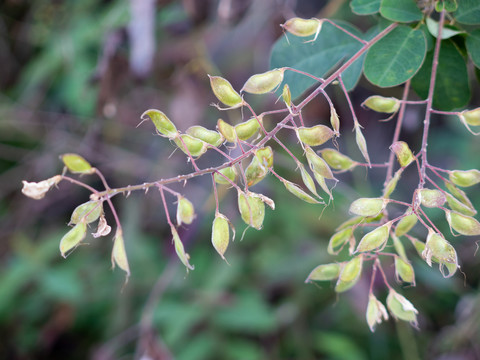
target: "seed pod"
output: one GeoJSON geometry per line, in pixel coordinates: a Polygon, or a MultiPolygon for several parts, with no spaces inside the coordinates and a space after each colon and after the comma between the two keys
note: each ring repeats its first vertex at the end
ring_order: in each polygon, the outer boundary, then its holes
{"type": "Polygon", "coordinates": [[[335,263],[326,264],[320,265],[313,269],[305,281],[307,283],[314,281],[323,281],[332,280],[338,278],[341,268],[341,264],[335,263]]]}
{"type": "Polygon", "coordinates": [[[323,144],[333,137],[334,133],[329,127],[322,125],[318,125],[313,127],[302,127],[298,128],[297,133],[298,138],[306,145],[314,146],[318,146],[323,144]]]}
{"type": "Polygon", "coordinates": [[[417,326],[417,314],[418,312],[410,301],[409,301],[403,296],[399,294],[390,287],[389,293],[387,297],[387,306],[390,312],[394,318],[410,322],[413,326],[417,326]]]}
{"type": "MultiPolygon", "coordinates": [[[[237,171],[235,166],[231,166],[220,170],[218,172],[222,174],[232,181],[233,182],[235,182],[237,174],[237,171]]],[[[230,181],[229,183],[224,177],[217,173],[216,174],[215,172],[214,177],[216,183],[226,185],[230,185],[230,181]]]]}
{"type": "Polygon", "coordinates": [[[467,110],[462,112],[461,115],[464,119],[467,124],[473,126],[480,126],[480,107],[473,110],[467,110]]]}
{"type": "Polygon", "coordinates": [[[308,189],[308,190],[314,194],[318,197],[319,196],[316,190],[315,182],[314,181],[310,174],[306,171],[305,167],[301,163],[297,163],[297,165],[301,172],[301,175],[303,182],[308,189]]]}
{"type": "Polygon", "coordinates": [[[241,90],[241,92],[245,91],[246,92],[254,94],[264,94],[273,91],[282,83],[284,75],[285,69],[281,68],[271,70],[264,73],[254,75],[249,78],[246,82],[241,90]]]}
{"type": "Polygon", "coordinates": [[[60,246],[59,246],[62,257],[66,258],[66,254],[71,250],[77,247],[80,243],[86,236],[87,226],[85,222],[81,222],[76,225],[63,236],[60,242],[60,246]]]}
{"type": "Polygon", "coordinates": [[[367,147],[366,141],[361,130],[360,125],[357,124],[355,127],[356,139],[356,143],[364,158],[369,166],[370,166],[370,160],[367,147]]]}
{"type": "Polygon", "coordinates": [[[400,236],[401,236],[408,233],[416,224],[418,220],[416,214],[412,213],[411,214],[411,210],[407,210],[406,214],[398,223],[395,229],[395,235],[400,236]]]}
{"type": "Polygon", "coordinates": [[[353,214],[363,216],[363,217],[370,216],[377,216],[385,207],[387,203],[386,199],[380,198],[360,198],[351,203],[350,207],[349,212],[353,214]]]}
{"type": "Polygon", "coordinates": [[[217,124],[217,129],[223,136],[227,141],[232,143],[236,143],[237,139],[234,127],[227,123],[223,120],[222,119],[218,119],[217,124]]]}
{"type": "Polygon", "coordinates": [[[362,223],[368,223],[377,222],[381,220],[385,214],[381,213],[374,217],[367,217],[357,216],[350,219],[339,225],[336,230],[340,230],[344,229],[348,227],[355,227],[355,225],[362,223]]]}
{"type": "Polygon", "coordinates": [[[121,269],[125,271],[127,278],[130,276],[130,272],[129,265],[124,242],[123,234],[122,230],[118,229],[115,235],[111,261],[112,261],[112,268],[114,268],[115,264],[121,269]]]}
{"type": "MultiPolygon", "coordinates": [[[[313,171],[314,177],[316,181],[324,191],[324,192],[328,194],[330,199],[333,199],[333,196],[331,192],[326,183],[325,178],[314,170],[313,171]]],[[[337,181],[336,178],[335,180],[337,181]]]]}
{"type": "Polygon", "coordinates": [[[336,180],[330,168],[326,162],[319,156],[307,145],[305,148],[305,154],[309,165],[312,172],[316,172],[320,175],[327,179],[334,179],[336,180]]]}
{"type": "Polygon", "coordinates": [[[254,156],[245,171],[245,175],[247,182],[247,186],[252,186],[258,183],[265,178],[268,173],[268,168],[265,167],[256,156],[254,156]]]}
{"type": "Polygon", "coordinates": [[[373,333],[375,330],[375,326],[381,323],[383,318],[385,321],[389,319],[387,311],[385,307],[381,302],[377,300],[373,293],[369,293],[369,299],[366,312],[366,319],[370,329],[373,333]]]}
{"type": "Polygon", "coordinates": [[[273,151],[271,147],[267,146],[268,147],[261,148],[254,151],[255,156],[259,159],[260,163],[264,165],[267,169],[273,166],[273,151]]]}
{"type": "MultiPolygon", "coordinates": [[[[452,183],[447,181],[445,181],[445,185],[448,191],[458,200],[463,204],[471,209],[476,212],[471,202],[464,191],[461,190],[452,183]]],[[[447,194],[447,202],[448,200],[448,192],[447,194]]],[[[468,215],[470,214],[465,214],[468,215]]],[[[471,215],[472,216],[475,214],[471,215]]]]}
{"type": "Polygon", "coordinates": [[[408,238],[411,242],[418,254],[423,259],[424,259],[423,254],[424,249],[425,251],[425,243],[412,236],[409,236],[408,238]]]}
{"type": "Polygon", "coordinates": [[[391,237],[392,237],[395,250],[397,253],[403,260],[408,261],[408,259],[406,255],[405,249],[402,242],[400,240],[394,233],[390,233],[391,237]]]}
{"type": "Polygon", "coordinates": [[[207,129],[201,126],[193,126],[188,128],[186,132],[189,135],[195,138],[203,141],[215,147],[219,146],[223,143],[224,139],[222,135],[216,131],[207,129]]]}
{"type": "Polygon", "coordinates": [[[95,238],[106,236],[111,233],[111,226],[108,225],[106,219],[104,215],[102,214],[100,217],[96,232],[91,235],[95,238]]]}
{"type": "Polygon", "coordinates": [[[222,214],[217,213],[213,222],[212,227],[212,244],[215,249],[221,257],[222,259],[226,261],[224,255],[228,247],[230,238],[229,221],[227,217],[222,214]]]}
{"type": "Polygon", "coordinates": [[[404,282],[411,283],[414,287],[415,285],[415,277],[414,270],[411,264],[405,260],[400,257],[395,257],[395,272],[397,280],[398,281],[402,280],[404,282]]]}
{"type": "Polygon", "coordinates": [[[415,158],[408,145],[408,144],[402,141],[396,141],[398,142],[394,142],[390,147],[390,151],[391,149],[395,154],[399,163],[402,168],[405,167],[415,160],[415,158]]]}
{"type": "Polygon", "coordinates": [[[236,108],[244,105],[244,103],[242,98],[239,93],[235,91],[229,81],[221,77],[217,76],[212,76],[208,75],[210,79],[210,84],[213,91],[216,97],[224,104],[231,108],[236,108]]]}
{"type": "Polygon", "coordinates": [[[80,205],[76,207],[71,216],[70,223],[68,224],[77,224],[81,222],[85,222],[87,224],[91,223],[97,220],[103,213],[103,201],[90,201],[80,205]]]}
{"type": "Polygon", "coordinates": [[[254,193],[250,192],[246,194],[239,191],[238,194],[238,204],[240,213],[242,218],[246,224],[258,230],[260,230],[262,227],[265,214],[265,207],[261,197],[254,193]]]}
{"type": "Polygon", "coordinates": [[[375,96],[371,96],[366,99],[361,105],[369,108],[374,111],[383,113],[387,113],[391,114],[397,112],[400,106],[401,101],[393,97],[384,97],[376,95],[375,96]]]}
{"type": "Polygon", "coordinates": [[[447,193],[446,197],[447,201],[448,204],[451,209],[462,214],[469,216],[474,216],[478,213],[477,212],[473,207],[474,206],[468,206],[460,201],[458,199],[447,193]]]}
{"type": "Polygon", "coordinates": [[[288,108],[290,109],[292,105],[291,98],[291,93],[288,84],[285,84],[282,92],[282,96],[283,100],[288,108]]]}
{"type": "Polygon", "coordinates": [[[330,238],[329,243],[327,248],[327,252],[331,255],[338,255],[338,254],[343,248],[346,243],[350,241],[353,237],[353,229],[351,227],[343,229],[337,232],[330,238]]]}
{"type": "Polygon", "coordinates": [[[339,117],[337,113],[335,108],[332,106],[330,106],[330,122],[334,131],[335,136],[339,136],[340,132],[340,122],[339,117]]]}
{"type": "Polygon", "coordinates": [[[345,155],[342,154],[334,149],[328,148],[321,150],[321,155],[330,167],[336,170],[340,170],[345,171],[352,169],[358,164],[345,155]]]}
{"type": "Polygon", "coordinates": [[[83,174],[94,174],[95,170],[84,158],[76,154],[68,153],[60,156],[61,159],[70,172],[74,173],[83,174]]]}
{"type": "Polygon", "coordinates": [[[403,172],[403,168],[399,168],[394,175],[385,186],[384,191],[384,198],[389,198],[390,196],[396,188],[398,181],[399,180],[401,175],[403,172]]]}
{"type": "Polygon", "coordinates": [[[173,139],[177,136],[178,132],[173,122],[162,112],[158,110],[154,109],[149,109],[142,114],[141,117],[142,120],[147,120],[146,116],[150,117],[157,131],[161,134],[171,139],[173,139]]]}
{"type": "MultiPolygon", "coordinates": [[[[255,134],[257,133],[257,132],[260,128],[260,126],[256,118],[251,118],[251,119],[236,125],[234,128],[238,139],[245,141],[247,140],[255,134]]],[[[262,121],[262,117],[259,117],[259,120],[262,121]]]]}
{"type": "Polygon", "coordinates": [[[308,203],[315,204],[317,204],[322,203],[308,194],[304,191],[297,185],[291,182],[284,179],[281,179],[282,182],[288,191],[294,195],[298,198],[308,203]]]}
{"type": "Polygon", "coordinates": [[[191,224],[193,220],[195,217],[195,212],[193,204],[187,199],[183,196],[179,196],[178,199],[177,211],[176,215],[177,221],[177,225],[179,226],[183,223],[187,224],[191,224]]]}
{"type": "Polygon", "coordinates": [[[480,235],[480,224],[477,220],[472,217],[467,216],[456,212],[452,212],[447,210],[445,213],[447,221],[452,229],[456,231],[460,234],[470,236],[480,235]]]}
{"type": "Polygon", "coordinates": [[[181,261],[186,267],[188,273],[188,270],[194,270],[194,266],[192,266],[189,262],[190,257],[188,253],[185,252],[183,244],[175,228],[176,227],[171,226],[171,232],[173,237],[173,241],[177,255],[181,261]]]}
{"type": "Polygon", "coordinates": [[[306,37],[316,34],[313,40],[317,40],[316,39],[321,30],[322,25],[324,21],[314,18],[308,19],[304,19],[296,17],[288,20],[284,23],[281,27],[292,34],[296,36],[302,37],[306,37]]]}
{"type": "Polygon", "coordinates": [[[433,260],[439,263],[439,267],[440,271],[444,277],[449,277],[453,275],[458,267],[458,263],[456,251],[453,247],[448,241],[444,239],[443,235],[434,232],[430,227],[426,242],[425,247],[422,253],[422,256],[430,267],[433,260]],[[447,269],[448,273],[446,275],[444,271],[444,265],[447,269]]]}
{"type": "Polygon", "coordinates": [[[208,147],[206,143],[187,134],[183,134],[178,136],[174,140],[175,143],[185,154],[189,154],[194,157],[199,157],[207,151],[208,147]]]}
{"type": "Polygon", "coordinates": [[[450,181],[452,181],[455,185],[463,187],[469,187],[478,184],[480,181],[480,171],[476,169],[473,169],[464,171],[458,170],[450,171],[449,174],[450,181]]]}
{"type": "Polygon", "coordinates": [[[446,201],[446,197],[444,193],[441,191],[434,189],[420,189],[418,192],[418,196],[422,205],[429,208],[437,208],[443,206],[446,201]]]}
{"type": "Polygon", "coordinates": [[[384,247],[389,237],[390,230],[392,223],[391,221],[383,225],[364,235],[357,247],[356,252],[369,252],[379,250],[384,247]]]}
{"type": "Polygon", "coordinates": [[[42,199],[45,195],[53,186],[58,184],[62,179],[62,175],[57,175],[53,177],[39,182],[38,183],[34,182],[28,182],[24,180],[21,182],[23,183],[22,192],[25,196],[38,200],[42,199]]]}
{"type": "Polygon", "coordinates": [[[356,256],[344,265],[341,271],[337,282],[335,288],[335,292],[343,292],[353,287],[358,281],[360,277],[362,271],[363,259],[363,255],[361,254],[356,256]]]}

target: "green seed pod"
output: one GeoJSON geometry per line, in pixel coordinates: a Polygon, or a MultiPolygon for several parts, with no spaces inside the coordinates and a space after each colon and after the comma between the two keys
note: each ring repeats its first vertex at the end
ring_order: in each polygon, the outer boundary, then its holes
{"type": "Polygon", "coordinates": [[[448,241],[444,239],[443,235],[435,232],[431,229],[429,229],[429,233],[426,242],[425,247],[422,253],[422,256],[430,267],[432,264],[432,260],[439,263],[439,267],[440,271],[444,277],[449,277],[453,275],[458,267],[458,261],[456,252],[452,245],[448,241]],[[448,273],[444,273],[444,265],[447,269],[448,273]]]}
{"type": "Polygon", "coordinates": [[[476,169],[473,169],[464,171],[458,170],[450,171],[449,174],[450,181],[452,181],[455,185],[463,187],[469,187],[478,184],[480,181],[480,171],[476,169]]]}
{"type": "Polygon", "coordinates": [[[271,147],[267,146],[268,147],[261,148],[254,151],[255,156],[259,159],[260,163],[264,165],[267,169],[273,166],[273,151],[271,147]]]}
{"type": "MultiPolygon", "coordinates": [[[[235,166],[231,166],[217,171],[224,175],[233,182],[235,182],[237,174],[237,171],[235,166]]],[[[219,184],[226,185],[231,185],[229,181],[227,181],[224,177],[217,173],[215,173],[214,176],[215,182],[219,184]]]]}
{"type": "Polygon", "coordinates": [[[447,221],[452,229],[456,231],[460,234],[470,236],[480,235],[480,224],[477,220],[472,217],[467,216],[456,212],[452,212],[447,210],[445,213],[447,221]]]}
{"type": "Polygon", "coordinates": [[[179,226],[183,223],[187,224],[191,224],[195,217],[195,212],[193,204],[187,199],[183,196],[179,196],[178,199],[177,211],[176,215],[177,221],[177,225],[179,226]]]}
{"type": "Polygon", "coordinates": [[[373,333],[375,330],[375,326],[381,323],[383,318],[385,321],[389,319],[387,311],[385,307],[381,302],[377,300],[373,293],[369,293],[369,299],[366,312],[366,319],[370,329],[373,333]]]}
{"type": "Polygon", "coordinates": [[[340,170],[345,171],[353,169],[357,164],[353,160],[337,151],[338,150],[328,148],[321,150],[321,155],[330,167],[336,170],[340,170]]]}
{"type": "Polygon", "coordinates": [[[297,163],[297,165],[301,172],[301,175],[303,182],[308,189],[308,190],[314,194],[318,197],[319,196],[316,190],[315,182],[314,181],[310,174],[306,171],[305,167],[301,163],[297,163]]]}
{"type": "Polygon", "coordinates": [[[103,201],[90,201],[80,205],[76,207],[71,216],[70,223],[68,224],[77,224],[81,222],[85,222],[87,224],[91,223],[97,220],[103,213],[103,201]]]}
{"type": "Polygon", "coordinates": [[[364,235],[357,247],[356,252],[368,252],[380,250],[384,247],[389,237],[390,230],[392,222],[389,222],[385,224],[364,235]]]}
{"type": "Polygon", "coordinates": [[[327,179],[334,179],[336,180],[330,168],[326,162],[319,156],[307,145],[305,148],[305,154],[309,165],[312,172],[316,172],[323,177],[327,179]]]}
{"type": "Polygon", "coordinates": [[[302,127],[298,128],[297,135],[300,140],[304,144],[312,146],[318,146],[323,144],[333,137],[334,133],[329,127],[322,125],[318,125],[313,127],[302,127]]]}
{"type": "Polygon", "coordinates": [[[242,192],[238,192],[238,204],[240,213],[242,218],[246,224],[258,230],[260,230],[262,227],[265,214],[265,206],[263,201],[261,197],[254,193],[250,192],[246,194],[242,192]]]}
{"type": "MultiPolygon", "coordinates": [[[[245,141],[247,140],[255,134],[257,133],[257,132],[260,128],[260,126],[256,118],[251,118],[251,119],[236,125],[234,128],[238,139],[245,141]]],[[[259,117],[259,120],[262,121],[262,118],[259,117]]]]}
{"type": "Polygon", "coordinates": [[[328,194],[330,199],[333,199],[333,196],[331,192],[326,183],[325,178],[314,170],[313,171],[314,177],[316,181],[324,191],[324,192],[328,194]]]}
{"type": "Polygon", "coordinates": [[[59,246],[62,257],[66,258],[66,254],[71,250],[77,247],[80,243],[86,236],[87,226],[85,222],[81,222],[75,226],[63,236],[60,242],[60,246],[59,246]]]}
{"type": "Polygon", "coordinates": [[[114,268],[115,264],[121,269],[126,272],[127,279],[130,275],[130,272],[128,260],[124,242],[123,234],[122,230],[118,229],[115,236],[114,241],[111,260],[112,264],[112,268],[114,268]]]}
{"type": "Polygon", "coordinates": [[[281,68],[271,70],[264,73],[254,75],[249,78],[241,90],[241,92],[243,91],[254,94],[264,94],[273,91],[282,83],[284,75],[285,69],[281,68]]]}
{"type": "Polygon", "coordinates": [[[400,257],[406,261],[408,260],[403,243],[400,240],[394,233],[390,233],[391,237],[392,237],[395,250],[400,257]]]}
{"type": "Polygon", "coordinates": [[[183,244],[175,228],[176,227],[171,226],[171,231],[175,248],[177,255],[181,261],[186,267],[188,273],[188,270],[194,270],[194,266],[192,266],[189,262],[190,257],[188,253],[185,252],[183,244]]]}
{"type": "Polygon", "coordinates": [[[206,143],[187,134],[183,134],[178,136],[174,140],[175,144],[186,154],[189,154],[194,157],[199,157],[207,151],[208,147],[206,143]]]}
{"type": "Polygon", "coordinates": [[[416,159],[415,158],[408,145],[408,144],[402,141],[397,141],[392,144],[390,148],[395,154],[399,163],[402,168],[407,166],[412,162],[416,159]]]}
{"type": "Polygon", "coordinates": [[[292,105],[291,97],[291,93],[288,84],[285,84],[282,92],[282,96],[283,100],[288,108],[290,109],[292,105]]]}
{"type": "Polygon", "coordinates": [[[327,252],[331,255],[338,255],[343,248],[346,243],[350,242],[353,237],[353,229],[350,227],[344,229],[337,232],[330,238],[329,243],[327,248],[327,252]]]}
{"type": "Polygon", "coordinates": [[[308,194],[304,191],[297,185],[291,182],[284,179],[281,179],[282,182],[288,191],[294,195],[298,198],[308,203],[315,204],[324,203],[317,200],[308,194]]]}
{"type": "Polygon", "coordinates": [[[215,147],[219,146],[223,143],[224,139],[222,135],[216,131],[207,129],[201,126],[193,126],[188,128],[186,132],[189,135],[193,137],[203,141],[215,147]]]}
{"type": "Polygon", "coordinates": [[[149,109],[142,114],[141,119],[143,120],[147,120],[146,116],[150,117],[157,131],[161,134],[171,139],[173,139],[177,136],[178,132],[173,122],[162,112],[158,110],[154,109],[149,109]]]}
{"type": "MultiPolygon", "coordinates": [[[[463,204],[468,207],[475,211],[471,202],[464,191],[461,190],[452,183],[447,181],[445,181],[445,185],[448,191],[450,191],[451,195],[452,195],[463,204]]],[[[448,192],[447,194],[447,202],[448,200],[448,192]]]]}
{"type": "Polygon", "coordinates": [[[53,177],[39,182],[38,183],[34,182],[28,182],[24,180],[21,182],[23,183],[22,192],[25,196],[38,200],[42,199],[45,195],[53,186],[58,184],[63,178],[60,174],[53,177]]]}
{"type": "Polygon", "coordinates": [[[395,229],[395,235],[397,236],[401,236],[407,234],[416,224],[418,220],[417,216],[413,213],[412,214],[410,209],[405,213],[409,215],[404,216],[398,223],[395,229]]]}
{"type": "Polygon", "coordinates": [[[245,171],[245,175],[247,182],[247,186],[252,186],[258,183],[264,179],[268,173],[268,168],[264,166],[256,156],[254,156],[245,171]]]}
{"type": "Polygon", "coordinates": [[[367,217],[357,216],[350,219],[339,225],[336,230],[340,230],[357,225],[363,223],[368,223],[377,222],[381,220],[385,214],[381,213],[374,217],[367,217]]]}
{"type": "Polygon", "coordinates": [[[339,136],[340,132],[340,122],[339,117],[337,113],[335,108],[332,106],[330,106],[330,122],[334,131],[335,136],[339,136]]]}
{"type": "Polygon", "coordinates": [[[388,114],[396,113],[399,109],[401,101],[397,99],[392,97],[385,97],[374,95],[376,96],[371,96],[366,99],[361,105],[369,108],[374,111],[384,113],[390,113],[388,114]]]}
{"type": "Polygon", "coordinates": [[[306,19],[296,17],[288,20],[284,23],[281,27],[292,34],[296,36],[303,37],[307,37],[313,35],[315,35],[314,41],[318,35],[321,30],[322,25],[322,21],[316,18],[306,19]]]}
{"type": "Polygon", "coordinates": [[[415,286],[415,275],[414,270],[411,264],[405,260],[400,257],[395,257],[395,272],[397,280],[398,281],[402,280],[401,281],[405,282],[410,283],[414,286],[415,286]]]}
{"type": "Polygon", "coordinates": [[[447,201],[448,204],[451,209],[462,214],[469,216],[474,216],[478,213],[477,212],[473,207],[474,206],[468,206],[460,201],[458,199],[447,193],[446,197],[447,201]]]}
{"type": "Polygon", "coordinates": [[[387,297],[387,306],[390,312],[394,318],[410,322],[413,326],[417,327],[417,314],[418,312],[410,301],[409,301],[403,296],[394,291],[391,287],[389,293],[387,297]]]}
{"type": "Polygon", "coordinates": [[[411,237],[408,237],[420,257],[424,258],[423,256],[423,252],[425,249],[425,243],[421,241],[414,237],[410,236],[411,237]]]}
{"type": "Polygon", "coordinates": [[[74,173],[83,174],[94,174],[95,170],[84,158],[76,154],[68,153],[60,156],[61,159],[70,172],[74,173]]]}
{"type": "Polygon", "coordinates": [[[326,264],[320,265],[313,269],[305,281],[305,283],[309,283],[313,281],[326,281],[335,279],[339,276],[341,268],[341,264],[335,263],[326,264]]]}
{"type": "Polygon", "coordinates": [[[358,215],[365,217],[369,216],[377,216],[385,207],[387,203],[386,199],[380,198],[360,198],[351,203],[350,207],[349,212],[353,214],[358,215]]]}
{"type": "Polygon", "coordinates": [[[389,198],[390,196],[396,188],[398,182],[403,172],[403,168],[399,168],[394,175],[385,186],[384,189],[384,198],[389,198]]]}
{"type": "Polygon", "coordinates": [[[221,77],[217,76],[212,76],[208,75],[210,80],[210,84],[213,91],[216,97],[224,104],[232,108],[242,107],[244,103],[242,98],[239,93],[235,91],[229,81],[221,77]]]}
{"type": "Polygon", "coordinates": [[[446,201],[446,197],[444,193],[442,191],[434,189],[420,189],[417,196],[418,196],[422,205],[429,208],[437,208],[443,206],[446,201]]]}
{"type": "Polygon", "coordinates": [[[221,257],[222,259],[226,261],[224,255],[228,247],[230,239],[229,222],[228,218],[222,214],[217,213],[213,222],[212,227],[212,244],[215,249],[221,257]]]}
{"type": "Polygon", "coordinates": [[[223,136],[227,141],[232,143],[236,143],[237,139],[234,127],[227,123],[223,120],[222,119],[218,119],[217,125],[217,129],[223,136]]]}
{"type": "Polygon", "coordinates": [[[367,163],[370,167],[370,160],[367,147],[366,141],[361,130],[360,125],[357,124],[355,127],[356,139],[356,143],[359,149],[367,163]]]}
{"type": "Polygon", "coordinates": [[[348,290],[354,286],[358,281],[360,277],[362,271],[363,259],[363,255],[361,254],[356,256],[344,265],[341,271],[337,282],[335,287],[335,291],[339,293],[339,292],[343,292],[348,290]]]}
{"type": "Polygon", "coordinates": [[[465,120],[465,121],[468,125],[475,126],[480,126],[480,107],[473,110],[465,111],[464,110],[461,114],[465,120]]]}

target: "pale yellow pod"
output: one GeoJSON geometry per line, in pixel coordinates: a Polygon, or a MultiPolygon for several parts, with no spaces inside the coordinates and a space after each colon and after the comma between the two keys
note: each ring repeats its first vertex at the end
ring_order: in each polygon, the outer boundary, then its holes
{"type": "Polygon", "coordinates": [[[217,124],[217,129],[223,136],[227,141],[232,143],[236,143],[237,139],[234,127],[223,120],[222,119],[218,119],[217,124]]]}
{"type": "Polygon", "coordinates": [[[273,91],[282,83],[284,75],[285,69],[281,68],[271,70],[264,73],[254,75],[249,78],[246,82],[241,90],[241,92],[243,91],[254,94],[264,94],[273,91]]]}
{"type": "MultiPolygon", "coordinates": [[[[251,118],[251,119],[236,125],[234,128],[238,139],[245,141],[247,140],[257,133],[260,128],[260,125],[256,118],[251,118]]],[[[260,122],[263,119],[259,118],[260,122]]]]}
{"type": "Polygon", "coordinates": [[[306,19],[296,17],[288,20],[280,27],[284,28],[287,31],[296,36],[303,37],[307,37],[313,35],[315,35],[314,41],[316,39],[322,27],[322,21],[316,18],[306,19]]]}
{"type": "Polygon", "coordinates": [[[230,108],[234,108],[239,107],[243,105],[243,100],[239,93],[235,91],[229,81],[221,77],[217,76],[211,76],[209,75],[211,87],[216,97],[224,104],[230,107],[230,108]]]}
{"type": "Polygon", "coordinates": [[[216,131],[207,129],[201,126],[193,126],[185,130],[187,134],[193,137],[203,141],[213,146],[218,147],[223,143],[224,139],[220,133],[216,131]]]}
{"type": "Polygon", "coordinates": [[[213,222],[212,227],[212,245],[223,260],[226,260],[224,256],[229,244],[230,238],[229,220],[223,214],[217,213],[213,222]]]}
{"type": "Polygon", "coordinates": [[[305,144],[311,146],[318,146],[323,144],[333,137],[334,133],[333,130],[326,126],[322,125],[318,125],[313,127],[302,127],[298,128],[297,134],[299,139],[305,144]]]}
{"type": "Polygon", "coordinates": [[[386,113],[394,113],[398,111],[401,103],[398,99],[391,97],[384,97],[376,95],[375,96],[371,96],[366,99],[361,105],[371,109],[377,112],[386,113]]]}
{"type": "Polygon", "coordinates": [[[187,134],[181,134],[174,139],[175,144],[186,154],[189,154],[194,157],[199,157],[206,152],[208,148],[207,144],[203,141],[195,138],[187,134]]]}

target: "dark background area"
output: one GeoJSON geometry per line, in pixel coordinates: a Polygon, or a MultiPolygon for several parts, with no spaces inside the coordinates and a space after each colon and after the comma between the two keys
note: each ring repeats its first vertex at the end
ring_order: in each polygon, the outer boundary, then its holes
{"type": "MultiPolygon", "coordinates": [[[[347,217],[349,203],[360,196],[379,196],[385,175],[383,170],[356,169],[353,173],[339,176],[341,182],[334,190],[335,202],[326,209],[304,203],[287,193],[281,184],[270,176],[254,189],[276,200],[276,211],[268,210],[262,231],[248,230],[240,242],[244,226],[236,211],[236,191],[219,186],[221,209],[236,225],[237,237],[226,253],[229,265],[219,258],[209,240],[215,207],[210,178],[201,177],[175,187],[194,203],[198,216],[192,225],[178,229],[195,269],[187,275],[174,251],[159,193],[154,191],[113,199],[123,224],[132,275],[126,287],[122,270],[111,271],[111,238],[89,239],[65,260],[57,249],[74,207],[88,200],[88,192],[64,182],[39,202],[25,197],[20,192],[22,180],[40,181],[63,171],[59,155],[70,152],[79,153],[104,173],[112,187],[141,183],[191,172],[191,163],[165,139],[157,137],[150,121],[139,125],[141,113],[150,108],[164,110],[182,132],[195,123],[213,129],[219,116],[233,123],[241,121],[241,110],[222,113],[208,105],[215,101],[206,74],[222,75],[238,90],[250,75],[267,70],[272,43],[283,34],[279,25],[291,17],[331,17],[350,21],[364,31],[376,22],[374,18],[353,16],[346,1],[240,0],[126,1],[34,1],[10,0],[0,3],[0,355],[1,359],[130,359],[140,355],[145,347],[159,359],[480,359],[480,328],[479,257],[474,255],[478,238],[452,238],[464,273],[444,280],[437,268],[430,268],[410,249],[418,286],[397,289],[419,309],[419,330],[391,319],[371,334],[365,320],[370,268],[355,288],[337,297],[331,283],[303,284],[306,277],[317,264],[337,261],[326,252],[329,237],[347,217]]],[[[458,122],[446,117],[433,117],[428,161],[444,168],[479,168],[480,145],[458,122]]],[[[381,115],[361,109],[359,104],[371,94],[401,97],[402,88],[377,90],[363,78],[352,96],[374,163],[387,161],[395,121],[381,123],[381,115]]],[[[341,149],[355,159],[361,160],[351,129],[353,124],[343,95],[334,88],[330,92],[342,121],[341,149]]],[[[409,107],[401,138],[417,150],[421,143],[422,108],[409,107]]],[[[275,148],[275,168],[292,181],[302,182],[293,162],[281,149],[275,148]]],[[[303,117],[311,124],[329,120],[329,106],[320,98],[307,106],[303,117]]],[[[396,194],[410,202],[412,187],[416,185],[415,169],[408,169],[396,194]]],[[[274,94],[251,101],[257,112],[280,107],[274,94]]],[[[215,153],[201,158],[198,165],[206,167],[224,162],[215,153]]],[[[447,234],[448,230],[440,210],[431,212],[432,217],[447,234]]],[[[302,154],[294,138],[283,137],[295,154],[302,154]]],[[[387,290],[380,280],[374,292],[384,301],[387,290]]],[[[478,189],[469,191],[473,204],[480,204],[478,189]]],[[[473,88],[472,108],[479,106],[478,88],[473,88]]],[[[394,284],[393,266],[384,266],[394,284]]],[[[168,198],[172,217],[175,211],[174,198],[168,198]]],[[[101,187],[94,178],[89,184],[101,187]]]]}

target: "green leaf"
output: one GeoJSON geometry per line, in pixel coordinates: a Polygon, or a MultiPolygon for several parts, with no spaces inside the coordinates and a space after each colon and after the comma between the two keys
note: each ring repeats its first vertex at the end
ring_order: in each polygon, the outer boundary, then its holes
{"type": "Polygon", "coordinates": [[[382,0],[381,3],[380,12],[383,17],[389,20],[399,22],[407,22],[420,21],[423,17],[422,13],[416,4],[415,0],[382,0]]]}
{"type": "Polygon", "coordinates": [[[455,19],[459,22],[463,24],[467,24],[471,25],[480,24],[480,2],[477,0],[462,0],[458,2],[458,8],[454,15],[455,19]]]}
{"type": "MultiPolygon", "coordinates": [[[[439,23],[427,16],[426,21],[427,27],[430,33],[437,39],[438,35],[439,23]]],[[[442,29],[441,38],[443,39],[447,39],[456,35],[457,35],[464,32],[460,31],[454,28],[450,28],[446,26],[445,25],[442,29]]]]}
{"type": "Polygon", "coordinates": [[[469,55],[472,61],[477,68],[480,68],[480,29],[476,29],[469,34],[466,39],[466,47],[469,55]]]}
{"type": "MultiPolygon", "coordinates": [[[[322,29],[317,38],[314,42],[305,42],[311,39],[298,37],[289,34],[277,40],[273,47],[270,60],[270,68],[275,68],[290,67],[307,72],[317,77],[321,77],[332,71],[342,60],[350,58],[354,54],[362,47],[362,44],[329,23],[324,23],[322,29]]],[[[296,99],[300,96],[310,87],[316,83],[312,78],[289,71],[286,71],[282,85],[278,87],[280,92],[284,84],[288,84],[290,88],[292,99],[296,99]]],[[[362,56],[356,61],[342,74],[342,78],[348,90],[352,89],[356,84],[361,74],[364,56],[362,56]]],[[[343,27],[358,37],[362,37],[361,32],[348,23],[337,22],[343,27]]]]}
{"type": "MultiPolygon", "coordinates": [[[[466,106],[470,99],[470,90],[467,69],[464,59],[452,40],[446,40],[441,43],[439,59],[439,64],[437,70],[436,82],[434,92],[433,107],[438,110],[448,111],[466,106]]],[[[433,58],[433,51],[428,53],[424,63],[417,75],[413,78],[411,83],[413,88],[422,99],[427,99],[433,58]]]]}
{"type": "Polygon", "coordinates": [[[359,15],[367,15],[376,13],[380,10],[380,6],[381,0],[352,0],[350,4],[350,6],[353,12],[359,15]]]}
{"type": "Polygon", "coordinates": [[[370,82],[381,87],[392,87],[403,83],[413,77],[420,68],[425,58],[426,50],[426,41],[423,32],[406,26],[399,26],[393,30],[383,38],[371,47],[366,56],[364,69],[365,75],[370,82]]]}

